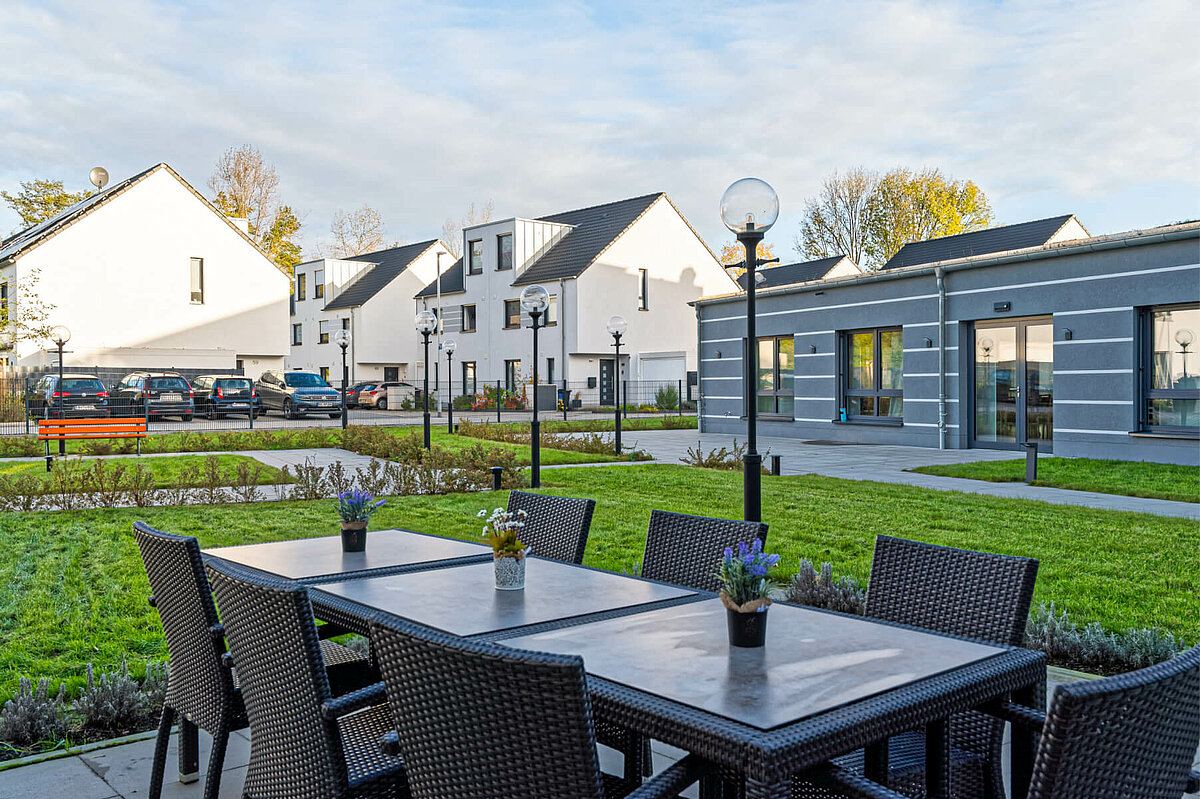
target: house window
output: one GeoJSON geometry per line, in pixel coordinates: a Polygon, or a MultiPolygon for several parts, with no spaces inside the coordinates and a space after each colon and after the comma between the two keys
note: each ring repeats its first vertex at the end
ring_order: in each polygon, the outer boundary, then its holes
{"type": "Polygon", "coordinates": [[[547,307],[544,316],[544,326],[552,326],[556,325],[558,321],[557,302],[557,295],[549,295],[547,307]]]}
{"type": "Polygon", "coordinates": [[[476,310],[476,305],[461,305],[462,317],[461,332],[475,332],[477,323],[476,310]]]}
{"type": "Polygon", "coordinates": [[[519,373],[521,360],[518,359],[505,361],[505,386],[508,391],[515,391],[519,384],[519,373]]]}
{"type": "Polygon", "coordinates": [[[324,297],[324,269],[318,269],[313,272],[314,278],[313,295],[316,300],[324,297]]]}
{"type": "Polygon", "coordinates": [[[292,325],[292,346],[298,346],[302,344],[302,324],[297,323],[292,325]]]}
{"type": "Polygon", "coordinates": [[[1200,304],[1150,308],[1145,312],[1146,336],[1143,369],[1146,382],[1144,390],[1144,424],[1147,431],[1179,433],[1191,436],[1200,435],[1200,364],[1196,356],[1197,336],[1200,331],[1200,304]]]}
{"type": "Polygon", "coordinates": [[[546,377],[547,383],[553,383],[555,380],[555,362],[554,358],[547,358],[547,362],[546,377]]]}
{"type": "Polygon", "coordinates": [[[0,312],[6,312],[8,308],[9,288],[8,283],[6,282],[0,284],[0,312]]]}
{"type": "Polygon", "coordinates": [[[481,274],[483,270],[483,242],[480,238],[479,240],[468,241],[469,262],[468,260],[468,274],[474,275],[481,274]]]}
{"type": "Polygon", "coordinates": [[[383,370],[383,382],[395,382],[399,381],[399,367],[395,366],[385,366],[383,370]]]}
{"type": "Polygon", "coordinates": [[[505,329],[512,329],[521,327],[521,312],[519,300],[504,300],[505,324],[505,329]]]}
{"type": "Polygon", "coordinates": [[[341,320],[341,325],[342,329],[346,330],[350,330],[350,320],[348,317],[341,320]]]}
{"type": "Polygon", "coordinates": [[[321,321],[319,324],[319,344],[328,344],[330,340],[330,330],[332,323],[328,321],[321,321]]]}
{"type": "Polygon", "coordinates": [[[306,273],[300,273],[295,276],[295,297],[296,301],[302,301],[306,299],[306,273]]]}
{"type": "Polygon", "coordinates": [[[794,340],[791,336],[762,338],[758,339],[758,370],[756,386],[757,406],[758,413],[768,416],[784,416],[788,418],[794,418],[794,397],[793,393],[794,373],[794,340]]]}
{"type": "Polygon", "coordinates": [[[327,366],[320,366],[319,369],[319,373],[322,379],[327,382],[329,381],[330,368],[327,366]]]}
{"type": "Polygon", "coordinates": [[[648,310],[648,269],[639,269],[639,282],[638,309],[644,311],[648,310]]]}
{"type": "Polygon", "coordinates": [[[476,392],[476,362],[472,361],[462,361],[462,375],[463,389],[462,393],[465,395],[474,395],[476,392]]]}
{"type": "Polygon", "coordinates": [[[191,304],[204,304],[204,267],[202,258],[190,258],[190,300],[191,304]]]}
{"type": "Polygon", "coordinates": [[[512,234],[503,234],[497,236],[497,244],[498,248],[497,257],[497,271],[508,270],[512,269],[513,265],[513,249],[512,234]]]}
{"type": "Polygon", "coordinates": [[[851,331],[844,334],[844,348],[845,354],[843,386],[844,407],[848,418],[861,418],[901,420],[903,416],[903,364],[902,331],[897,328],[851,331]]]}

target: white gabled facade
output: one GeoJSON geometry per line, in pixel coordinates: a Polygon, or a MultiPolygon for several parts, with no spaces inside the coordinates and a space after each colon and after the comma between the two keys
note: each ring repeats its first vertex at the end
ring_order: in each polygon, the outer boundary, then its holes
{"type": "Polygon", "coordinates": [[[320,259],[296,265],[289,335],[291,343],[288,367],[321,372],[337,387],[341,379],[341,349],[333,340],[333,332],[344,326],[353,335],[346,354],[351,383],[364,380],[416,380],[423,354],[420,339],[413,326],[412,296],[436,277],[439,266],[444,273],[456,260],[441,241],[430,241],[358,256],[354,259],[320,259]],[[389,267],[400,271],[372,292],[363,292],[359,282],[379,277],[371,272],[389,267]],[[389,263],[398,251],[406,251],[401,265],[389,263]],[[338,301],[353,295],[359,298],[346,305],[338,301]]]}
{"type": "MultiPolygon", "coordinates": [[[[281,368],[288,351],[287,328],[289,280],[250,239],[167,165],[163,164],[113,187],[64,217],[63,222],[21,244],[23,233],[0,244],[0,280],[11,288],[37,274],[36,295],[52,308],[48,323],[66,325],[72,334],[64,361],[68,367],[175,368],[229,370],[241,365],[252,378],[268,368],[281,368]],[[193,298],[193,259],[200,265],[202,291],[193,298]]],[[[57,354],[49,342],[18,341],[6,358],[19,366],[42,367],[57,362],[57,354]]]]}

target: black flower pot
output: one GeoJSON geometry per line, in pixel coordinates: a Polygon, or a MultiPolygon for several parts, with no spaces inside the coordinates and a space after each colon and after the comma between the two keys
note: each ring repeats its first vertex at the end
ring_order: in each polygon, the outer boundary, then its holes
{"type": "Polygon", "coordinates": [[[365,551],[366,539],[366,522],[343,522],[341,528],[342,548],[344,552],[360,552],[365,551]]]}
{"type": "Polygon", "coordinates": [[[730,646],[750,648],[762,647],[765,642],[768,609],[764,607],[761,611],[743,613],[727,608],[727,623],[730,646]]]}

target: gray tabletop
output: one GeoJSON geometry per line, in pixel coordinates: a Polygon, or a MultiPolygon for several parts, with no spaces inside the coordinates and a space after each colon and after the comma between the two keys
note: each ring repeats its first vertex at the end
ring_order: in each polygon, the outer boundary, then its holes
{"type": "Polygon", "coordinates": [[[368,531],[365,552],[349,553],[341,551],[341,535],[207,549],[203,550],[205,555],[219,558],[290,579],[304,580],[341,574],[412,567],[464,558],[490,558],[490,549],[481,544],[402,530],[368,531]]]}
{"type": "Polygon", "coordinates": [[[587,673],[766,730],[999,654],[1003,649],[792,606],[776,605],[770,609],[766,646],[755,650],[728,646],[726,610],[719,600],[708,600],[552,631],[505,639],[502,645],[538,651],[582,655],[587,673]]]}
{"type": "Polygon", "coordinates": [[[491,562],[322,584],[313,588],[315,602],[320,603],[319,594],[326,594],[380,610],[456,635],[470,636],[642,605],[649,603],[694,596],[696,591],[555,561],[529,557],[524,590],[504,591],[495,589],[494,567],[491,562]]]}

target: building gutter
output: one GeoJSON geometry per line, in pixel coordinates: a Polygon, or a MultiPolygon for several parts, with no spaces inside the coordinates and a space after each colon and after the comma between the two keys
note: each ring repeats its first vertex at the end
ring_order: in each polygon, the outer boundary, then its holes
{"type": "MultiPolygon", "coordinates": [[[[859,276],[813,281],[807,283],[755,291],[759,297],[806,293],[844,286],[930,275],[935,275],[939,269],[945,272],[1041,260],[1069,255],[1075,255],[1200,238],[1200,225],[1191,224],[1184,228],[1152,233],[1126,234],[1109,237],[1004,252],[997,254],[977,256],[874,272],[859,276]]],[[[740,292],[692,301],[696,307],[741,299],[745,293],[740,292]]]]}
{"type": "Polygon", "coordinates": [[[938,372],[938,412],[939,450],[945,450],[947,446],[947,402],[946,379],[946,309],[945,305],[946,297],[944,269],[938,267],[935,271],[938,297],[938,345],[939,349],[938,372]]]}
{"type": "MultiPolygon", "coordinates": [[[[704,409],[703,410],[705,392],[703,378],[703,335],[701,319],[702,311],[700,306],[696,305],[695,309],[697,328],[697,422],[699,434],[705,432],[704,409]]],[[[682,408],[684,399],[682,395],[679,400],[682,408]]],[[[686,358],[685,360],[685,379],[686,377],[686,358]]],[[[686,384],[683,391],[687,391],[686,384]]]]}

